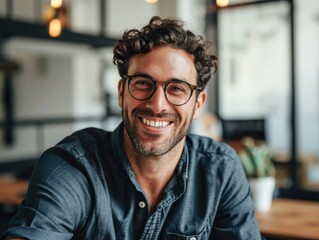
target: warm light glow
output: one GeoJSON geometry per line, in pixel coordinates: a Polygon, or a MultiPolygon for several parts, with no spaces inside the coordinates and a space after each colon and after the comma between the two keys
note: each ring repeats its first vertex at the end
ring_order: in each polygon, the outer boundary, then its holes
{"type": "Polygon", "coordinates": [[[49,35],[52,37],[57,37],[61,34],[62,30],[62,25],[60,20],[55,18],[56,19],[52,19],[49,24],[49,35]]]}
{"type": "Polygon", "coordinates": [[[154,3],[158,2],[158,0],[144,0],[148,3],[154,3]]]}
{"type": "Polygon", "coordinates": [[[60,8],[62,5],[62,0],[51,0],[51,6],[54,8],[60,8]]]}
{"type": "Polygon", "coordinates": [[[216,4],[220,7],[227,7],[225,6],[229,5],[229,0],[216,0],[216,4]]]}

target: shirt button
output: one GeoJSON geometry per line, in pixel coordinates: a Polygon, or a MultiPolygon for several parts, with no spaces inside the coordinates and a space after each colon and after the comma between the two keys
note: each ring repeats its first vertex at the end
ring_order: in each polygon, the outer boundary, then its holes
{"type": "Polygon", "coordinates": [[[141,201],[139,203],[139,207],[141,208],[145,208],[146,205],[145,202],[141,201]]]}
{"type": "Polygon", "coordinates": [[[196,240],[196,237],[191,237],[190,240],[196,240]]]}

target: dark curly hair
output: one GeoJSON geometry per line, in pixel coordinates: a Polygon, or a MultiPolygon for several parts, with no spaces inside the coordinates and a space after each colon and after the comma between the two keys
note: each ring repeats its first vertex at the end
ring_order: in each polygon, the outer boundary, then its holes
{"type": "Polygon", "coordinates": [[[194,64],[198,74],[197,85],[205,88],[206,85],[210,78],[212,73],[217,71],[217,56],[213,53],[211,43],[204,40],[202,36],[196,35],[190,31],[183,28],[185,22],[175,19],[163,19],[155,15],[150,21],[148,25],[144,26],[141,30],[133,29],[124,32],[122,38],[114,48],[113,51],[113,63],[117,65],[120,76],[124,78],[128,71],[129,63],[131,57],[138,54],[144,54],[150,52],[153,48],[161,46],[170,46],[174,48],[182,49],[194,56],[194,64]]]}

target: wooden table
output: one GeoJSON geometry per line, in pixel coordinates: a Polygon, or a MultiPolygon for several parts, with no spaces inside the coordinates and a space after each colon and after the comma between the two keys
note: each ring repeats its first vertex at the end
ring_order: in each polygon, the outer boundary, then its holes
{"type": "Polygon", "coordinates": [[[8,178],[3,178],[5,177],[1,178],[0,179],[0,204],[3,205],[19,205],[23,200],[28,187],[28,183],[30,183],[26,180],[19,180],[8,178]]]}
{"type": "Polygon", "coordinates": [[[257,212],[257,219],[259,223],[261,232],[263,236],[267,238],[267,237],[279,239],[294,240],[319,240],[319,202],[303,201],[299,200],[285,199],[274,199],[271,210],[265,213],[257,212]]]}

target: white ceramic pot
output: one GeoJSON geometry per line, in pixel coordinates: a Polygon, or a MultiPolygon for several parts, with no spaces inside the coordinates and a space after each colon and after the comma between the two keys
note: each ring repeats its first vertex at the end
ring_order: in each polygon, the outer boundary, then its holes
{"type": "Polygon", "coordinates": [[[256,210],[262,212],[266,212],[270,210],[271,208],[272,201],[273,195],[275,188],[275,177],[271,176],[268,177],[254,178],[249,179],[249,183],[251,190],[252,196],[255,203],[256,210]]]}

